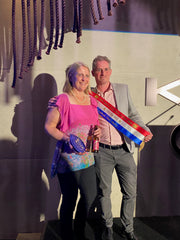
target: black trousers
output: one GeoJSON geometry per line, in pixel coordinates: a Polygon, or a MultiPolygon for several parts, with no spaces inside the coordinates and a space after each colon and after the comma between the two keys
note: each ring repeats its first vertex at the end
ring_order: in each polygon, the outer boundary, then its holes
{"type": "Polygon", "coordinates": [[[58,177],[61,189],[62,197],[62,202],[60,210],[60,214],[61,228],[62,238],[69,240],[73,238],[73,229],[72,225],[73,213],[75,209],[78,193],[78,188],[80,191],[80,198],[77,207],[74,223],[74,230],[77,236],[79,234],[79,239],[84,235],[85,225],[90,211],[97,194],[96,175],[94,166],[77,171],[60,174],[58,172],[58,177]]]}

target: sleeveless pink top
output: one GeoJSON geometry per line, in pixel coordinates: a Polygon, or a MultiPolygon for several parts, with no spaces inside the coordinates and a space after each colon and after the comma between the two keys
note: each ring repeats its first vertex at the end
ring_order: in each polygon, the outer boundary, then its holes
{"type": "MultiPolygon", "coordinates": [[[[90,130],[91,125],[99,125],[98,119],[97,104],[96,100],[90,96],[90,105],[81,105],[71,104],[67,94],[63,93],[63,94],[59,95],[56,105],[58,106],[58,110],[60,113],[61,121],[57,128],[69,135],[70,134],[74,134],[82,139],[85,145],[87,144],[87,140],[88,134],[90,130]]],[[[78,155],[77,153],[65,149],[61,154],[60,159],[58,166],[58,172],[62,173],[70,171],[75,171],[89,167],[94,164],[94,157],[92,152],[86,152],[82,155],[78,155]]]]}

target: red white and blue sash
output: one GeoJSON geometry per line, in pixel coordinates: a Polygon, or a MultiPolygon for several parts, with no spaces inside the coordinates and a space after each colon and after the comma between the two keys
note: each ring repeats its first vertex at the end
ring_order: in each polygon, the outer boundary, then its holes
{"type": "Polygon", "coordinates": [[[150,133],[134,122],[132,120],[122,113],[108,102],[103,98],[97,94],[93,92],[90,92],[90,95],[94,97],[98,102],[98,113],[111,124],[119,131],[139,145],[144,141],[144,137],[150,134],[150,133]]]}

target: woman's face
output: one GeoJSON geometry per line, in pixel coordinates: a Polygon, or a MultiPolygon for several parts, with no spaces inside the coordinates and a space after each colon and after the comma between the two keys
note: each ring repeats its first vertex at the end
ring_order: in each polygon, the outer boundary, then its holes
{"type": "Polygon", "coordinates": [[[81,66],[77,69],[75,78],[73,80],[73,87],[77,89],[79,91],[85,91],[87,88],[89,84],[90,78],[90,74],[89,69],[83,66],[81,66]]]}

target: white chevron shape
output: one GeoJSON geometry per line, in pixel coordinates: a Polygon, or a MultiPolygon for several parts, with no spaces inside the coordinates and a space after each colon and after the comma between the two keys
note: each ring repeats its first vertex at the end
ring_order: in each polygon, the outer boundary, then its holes
{"type": "Polygon", "coordinates": [[[157,89],[157,94],[158,94],[173,102],[177,104],[180,104],[180,97],[177,96],[173,94],[168,91],[169,90],[176,87],[180,86],[180,79],[178,79],[174,81],[161,87],[157,89]]]}

